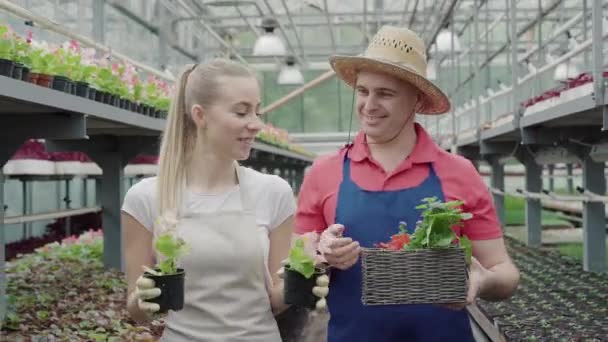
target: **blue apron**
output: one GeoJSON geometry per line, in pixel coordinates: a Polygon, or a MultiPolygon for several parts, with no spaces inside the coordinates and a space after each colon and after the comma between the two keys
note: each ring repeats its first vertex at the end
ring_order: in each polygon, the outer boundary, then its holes
{"type": "MultiPolygon", "coordinates": [[[[347,271],[333,270],[331,276],[330,291],[327,298],[330,315],[328,342],[398,342],[411,341],[432,342],[437,341],[464,342],[474,341],[467,310],[456,311],[432,305],[405,305],[363,306],[361,299],[361,260],[347,271]]],[[[389,191],[369,191],[359,188],[352,180],[350,174],[350,161],[346,153],[343,165],[343,176],[337,200],[336,222],[345,225],[344,236],[359,242],[362,247],[372,247],[375,243],[389,241],[391,235],[398,233],[398,226],[400,221],[406,222],[408,231],[412,233],[421,213],[414,208],[421,203],[422,198],[435,196],[443,202],[444,197],[440,181],[430,163],[429,176],[418,186],[401,190],[389,191]]]]}

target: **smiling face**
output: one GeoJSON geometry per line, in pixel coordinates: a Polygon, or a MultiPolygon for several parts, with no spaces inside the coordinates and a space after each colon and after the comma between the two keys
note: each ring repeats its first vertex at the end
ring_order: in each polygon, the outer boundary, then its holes
{"type": "Polygon", "coordinates": [[[358,117],[362,131],[367,135],[369,141],[374,142],[387,141],[399,134],[403,129],[405,125],[413,125],[415,121],[410,118],[415,114],[414,112],[418,98],[419,91],[410,84],[392,76],[378,73],[362,71],[358,75],[356,85],[356,104],[358,117]]]}
{"type": "Polygon", "coordinates": [[[208,106],[204,108],[197,104],[193,106],[192,111],[193,118],[203,135],[204,144],[211,146],[216,153],[224,157],[236,160],[243,160],[248,159],[255,137],[264,126],[258,114],[260,103],[260,90],[256,79],[252,77],[221,76],[218,80],[218,97],[208,106]]]}

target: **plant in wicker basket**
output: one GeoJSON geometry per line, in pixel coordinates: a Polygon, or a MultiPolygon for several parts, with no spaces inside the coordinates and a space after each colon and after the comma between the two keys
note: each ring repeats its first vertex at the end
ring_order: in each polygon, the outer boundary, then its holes
{"type": "Polygon", "coordinates": [[[316,249],[311,246],[307,246],[305,242],[310,242],[305,236],[296,240],[294,245],[291,249],[289,254],[288,261],[284,268],[285,272],[284,299],[286,304],[290,304],[311,309],[315,309],[317,300],[312,291],[317,282],[317,278],[325,274],[325,270],[315,266],[315,261],[314,254],[316,249]]]}
{"type": "Polygon", "coordinates": [[[436,197],[422,199],[423,203],[415,208],[423,210],[422,220],[418,221],[415,231],[410,236],[405,229],[406,225],[403,221],[399,225],[400,232],[392,236],[390,241],[378,243],[374,248],[362,248],[362,300],[365,305],[462,303],[466,301],[467,289],[467,266],[470,262],[472,253],[471,242],[466,236],[458,237],[451,227],[462,225],[462,221],[473,217],[468,213],[463,213],[460,208],[462,201],[441,202],[436,197]]]}

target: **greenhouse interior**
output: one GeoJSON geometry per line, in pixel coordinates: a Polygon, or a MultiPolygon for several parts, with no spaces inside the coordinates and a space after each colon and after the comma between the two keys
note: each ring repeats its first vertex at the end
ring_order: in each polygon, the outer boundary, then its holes
{"type": "Polygon", "coordinates": [[[608,0],[0,0],[0,336],[0,341],[335,341],[608,341],[608,239],[606,169],[608,153],[608,0]],[[173,214],[186,200],[186,215],[173,214]],[[259,236],[246,236],[249,223],[259,236]]]}

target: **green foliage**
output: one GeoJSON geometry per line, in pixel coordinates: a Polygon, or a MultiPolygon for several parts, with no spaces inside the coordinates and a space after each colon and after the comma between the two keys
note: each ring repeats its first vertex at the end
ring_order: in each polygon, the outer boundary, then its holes
{"type": "Polygon", "coordinates": [[[156,240],[155,245],[155,249],[164,257],[163,260],[158,263],[157,267],[164,275],[177,273],[177,263],[179,258],[187,252],[187,246],[185,242],[182,238],[176,238],[172,233],[166,233],[159,236],[156,240]]]}
{"type": "Polygon", "coordinates": [[[291,248],[288,259],[288,262],[291,269],[300,273],[306,278],[310,278],[314,273],[315,269],[313,257],[307,254],[305,248],[304,240],[300,238],[295,241],[295,245],[291,248]]]}
{"type": "Polygon", "coordinates": [[[404,246],[404,250],[413,250],[427,248],[446,248],[450,246],[455,242],[463,248],[467,257],[467,263],[470,263],[470,257],[472,254],[472,248],[471,243],[467,237],[459,238],[454,232],[452,226],[463,226],[463,220],[469,219],[473,216],[469,213],[463,213],[460,207],[463,203],[462,201],[452,201],[445,203],[439,201],[436,197],[422,199],[424,203],[416,207],[416,209],[422,209],[422,219],[418,224],[414,232],[411,236],[410,242],[404,246]]]}

